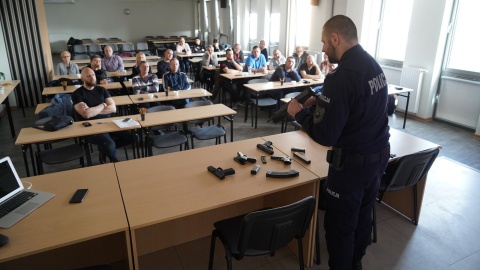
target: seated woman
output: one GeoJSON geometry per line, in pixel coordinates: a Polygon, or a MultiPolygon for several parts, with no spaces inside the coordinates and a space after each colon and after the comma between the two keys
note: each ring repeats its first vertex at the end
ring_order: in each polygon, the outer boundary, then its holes
{"type": "Polygon", "coordinates": [[[62,62],[57,65],[56,72],[57,75],[65,75],[76,74],[80,74],[80,72],[77,64],[71,62],[71,56],[70,52],[64,50],[61,54],[62,62]]]}

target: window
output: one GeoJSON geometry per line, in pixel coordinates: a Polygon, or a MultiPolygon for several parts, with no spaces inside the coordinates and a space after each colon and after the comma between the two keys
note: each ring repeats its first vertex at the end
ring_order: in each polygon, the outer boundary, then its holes
{"type": "Polygon", "coordinates": [[[310,0],[297,0],[296,3],[296,32],[295,38],[296,42],[296,46],[304,46],[308,47],[310,44],[310,23],[304,23],[311,21],[311,9],[310,0]]]}
{"type": "Polygon", "coordinates": [[[280,39],[280,27],[281,23],[280,18],[280,13],[273,13],[271,14],[270,25],[270,42],[273,43],[271,42],[279,43],[280,39]]]}
{"type": "Polygon", "coordinates": [[[390,61],[401,65],[404,59],[410,24],[413,0],[406,0],[402,1],[394,0],[383,0],[380,27],[380,31],[376,58],[381,61],[386,62],[390,61]]]}
{"type": "Polygon", "coordinates": [[[480,9],[480,2],[477,0],[457,0],[455,3],[455,7],[453,10],[450,33],[449,34],[449,47],[446,52],[446,69],[449,71],[466,75],[480,75],[480,55],[477,48],[480,41],[480,37],[478,34],[478,27],[480,24],[480,17],[478,13],[480,9]]]}

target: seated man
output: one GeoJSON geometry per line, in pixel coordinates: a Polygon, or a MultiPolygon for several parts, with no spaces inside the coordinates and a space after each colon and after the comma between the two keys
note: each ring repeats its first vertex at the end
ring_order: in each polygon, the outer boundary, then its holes
{"type": "Polygon", "coordinates": [[[148,62],[146,61],[141,61],[139,66],[140,74],[136,76],[132,79],[132,86],[133,94],[154,93],[159,91],[159,85],[157,76],[148,72],[150,68],[148,62]]]}
{"type": "MultiPolygon", "coordinates": [[[[191,86],[188,81],[188,79],[185,73],[179,71],[179,63],[178,59],[172,59],[170,62],[170,72],[165,73],[163,77],[163,91],[189,90],[190,90],[191,86]]],[[[187,99],[183,100],[174,100],[170,103],[177,108],[182,108],[190,101],[187,99]]]]}
{"type": "Polygon", "coordinates": [[[203,44],[201,42],[200,38],[196,37],[194,42],[196,43],[193,46],[192,52],[195,53],[203,53],[205,52],[205,48],[203,44]]]}
{"type": "MultiPolygon", "coordinates": [[[[212,95],[212,99],[214,101],[222,86],[223,90],[230,93],[231,100],[233,105],[231,109],[237,109],[238,101],[238,88],[236,84],[230,81],[222,80],[220,75],[216,80],[214,89],[212,95]]],[[[233,51],[230,49],[226,49],[226,60],[220,63],[220,73],[238,73],[242,71],[241,65],[236,62],[233,58],[233,51]]]]}
{"type": "Polygon", "coordinates": [[[104,52],[105,56],[102,60],[102,66],[109,72],[113,72],[117,71],[121,72],[124,71],[124,65],[123,61],[121,57],[117,55],[113,55],[113,51],[111,47],[109,46],[105,46],[104,48],[104,52]]]}
{"type": "Polygon", "coordinates": [[[261,53],[265,58],[267,62],[269,58],[268,52],[268,49],[266,48],[266,44],[264,40],[261,40],[259,43],[259,47],[261,51],[261,53]]]}
{"type": "Polygon", "coordinates": [[[214,39],[213,42],[214,53],[215,52],[220,52],[225,50],[224,46],[219,44],[219,43],[218,39],[214,39]]]}
{"type": "Polygon", "coordinates": [[[98,55],[94,55],[90,57],[90,64],[85,67],[93,70],[95,74],[96,80],[96,84],[105,84],[109,82],[108,79],[107,72],[102,66],[102,60],[100,56],[98,55]]]}
{"type": "MultiPolygon", "coordinates": [[[[111,117],[111,114],[116,113],[116,105],[106,89],[100,86],[96,85],[96,77],[94,72],[92,69],[85,67],[81,73],[81,79],[84,83],[81,87],[74,91],[72,95],[72,99],[74,106],[74,112],[76,121],[81,121],[99,119],[111,117]]],[[[132,139],[129,131],[122,131],[120,132],[99,134],[88,136],[87,140],[91,143],[98,145],[100,163],[105,163],[107,155],[111,162],[117,162],[119,161],[116,155],[116,148],[129,144],[132,139]]]]}
{"type": "Polygon", "coordinates": [[[270,70],[274,70],[280,66],[280,65],[285,64],[286,60],[285,55],[284,57],[280,51],[281,50],[275,49],[273,52],[273,58],[270,60],[269,67],[270,70]]]}
{"type": "Polygon", "coordinates": [[[307,57],[308,57],[308,53],[306,53],[304,52],[304,48],[301,46],[297,46],[296,49],[295,53],[293,55],[294,59],[296,63],[296,64],[294,68],[296,69],[302,64],[305,62],[307,57]]]}
{"type": "Polygon", "coordinates": [[[165,50],[163,59],[159,60],[159,61],[157,64],[157,78],[163,78],[163,75],[168,72],[170,71],[170,62],[173,58],[173,50],[169,49],[168,49],[166,50],[165,50]]]}
{"type": "Polygon", "coordinates": [[[233,57],[236,62],[237,60],[237,63],[244,63],[244,55],[242,49],[241,51],[241,47],[238,43],[233,46],[233,57]]]}
{"type": "Polygon", "coordinates": [[[329,73],[335,69],[335,67],[333,63],[332,65],[329,61],[328,57],[326,53],[324,53],[324,62],[323,60],[320,64],[320,69],[323,75],[324,76],[325,76],[329,73]]]}
{"type": "MultiPolygon", "coordinates": [[[[218,65],[218,61],[217,54],[214,53],[214,49],[212,45],[208,45],[202,59],[202,67],[209,66],[216,66],[218,65]]],[[[216,77],[216,72],[212,70],[206,70],[202,68],[202,70],[200,74],[200,78],[202,82],[207,84],[207,90],[211,90],[215,82],[218,75],[216,77]]]]}
{"type": "Polygon", "coordinates": [[[298,70],[302,78],[307,79],[320,79],[321,77],[320,69],[318,65],[314,62],[314,57],[311,55],[309,55],[306,60],[306,62],[299,66],[298,70]]]}
{"type": "MultiPolygon", "coordinates": [[[[191,49],[188,43],[186,43],[184,37],[180,37],[179,41],[176,46],[176,49],[177,55],[190,55],[191,53],[191,49]]],[[[187,57],[182,57],[184,58],[180,58],[180,66],[182,71],[188,74],[190,65],[189,64],[189,58],[187,57]]]]}
{"type": "Polygon", "coordinates": [[[264,73],[267,72],[267,67],[265,57],[260,53],[260,49],[257,45],[252,48],[252,52],[247,59],[246,58],[245,65],[243,71],[247,72],[248,71],[264,73]]]}
{"type": "MultiPolygon", "coordinates": [[[[295,62],[294,58],[291,56],[289,56],[284,64],[279,66],[275,71],[271,77],[269,81],[279,81],[283,79],[285,83],[293,81],[299,82],[301,79],[299,74],[294,70],[295,62]]],[[[294,92],[296,88],[290,88],[286,91],[282,90],[269,91],[270,95],[279,102],[277,105],[280,105],[280,100],[283,96],[289,92],[294,92]]]]}
{"type": "MultiPolygon", "coordinates": [[[[140,64],[142,61],[146,61],[146,57],[145,53],[141,52],[139,52],[135,55],[136,57],[136,65],[132,67],[132,73],[130,77],[130,78],[134,79],[132,78],[138,75],[139,73],[140,75],[140,64]]],[[[152,73],[151,68],[151,66],[148,71],[148,73],[152,73]]]]}

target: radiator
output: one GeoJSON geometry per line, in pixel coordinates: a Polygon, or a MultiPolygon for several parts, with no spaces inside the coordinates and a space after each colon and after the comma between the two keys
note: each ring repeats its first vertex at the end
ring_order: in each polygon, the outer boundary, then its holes
{"type": "MultiPolygon", "coordinates": [[[[404,67],[403,66],[399,85],[402,87],[409,88],[413,89],[413,92],[410,92],[410,98],[408,110],[409,113],[417,113],[418,111],[420,96],[423,80],[424,73],[428,71],[420,68],[412,67],[404,67]]],[[[402,98],[398,98],[398,103],[397,108],[401,110],[405,111],[407,100],[406,98],[402,98]]]]}
{"type": "Polygon", "coordinates": [[[381,65],[381,67],[387,80],[388,85],[389,84],[400,85],[400,78],[402,69],[401,68],[388,66],[381,65]]]}

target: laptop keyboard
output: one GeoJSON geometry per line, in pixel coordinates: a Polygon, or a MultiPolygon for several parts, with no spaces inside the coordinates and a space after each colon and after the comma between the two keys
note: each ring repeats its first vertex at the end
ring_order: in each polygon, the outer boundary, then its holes
{"type": "Polygon", "coordinates": [[[0,218],[8,214],[12,211],[18,207],[38,194],[38,193],[31,192],[27,191],[22,191],[22,192],[16,195],[8,200],[4,202],[0,206],[0,218]]]}

